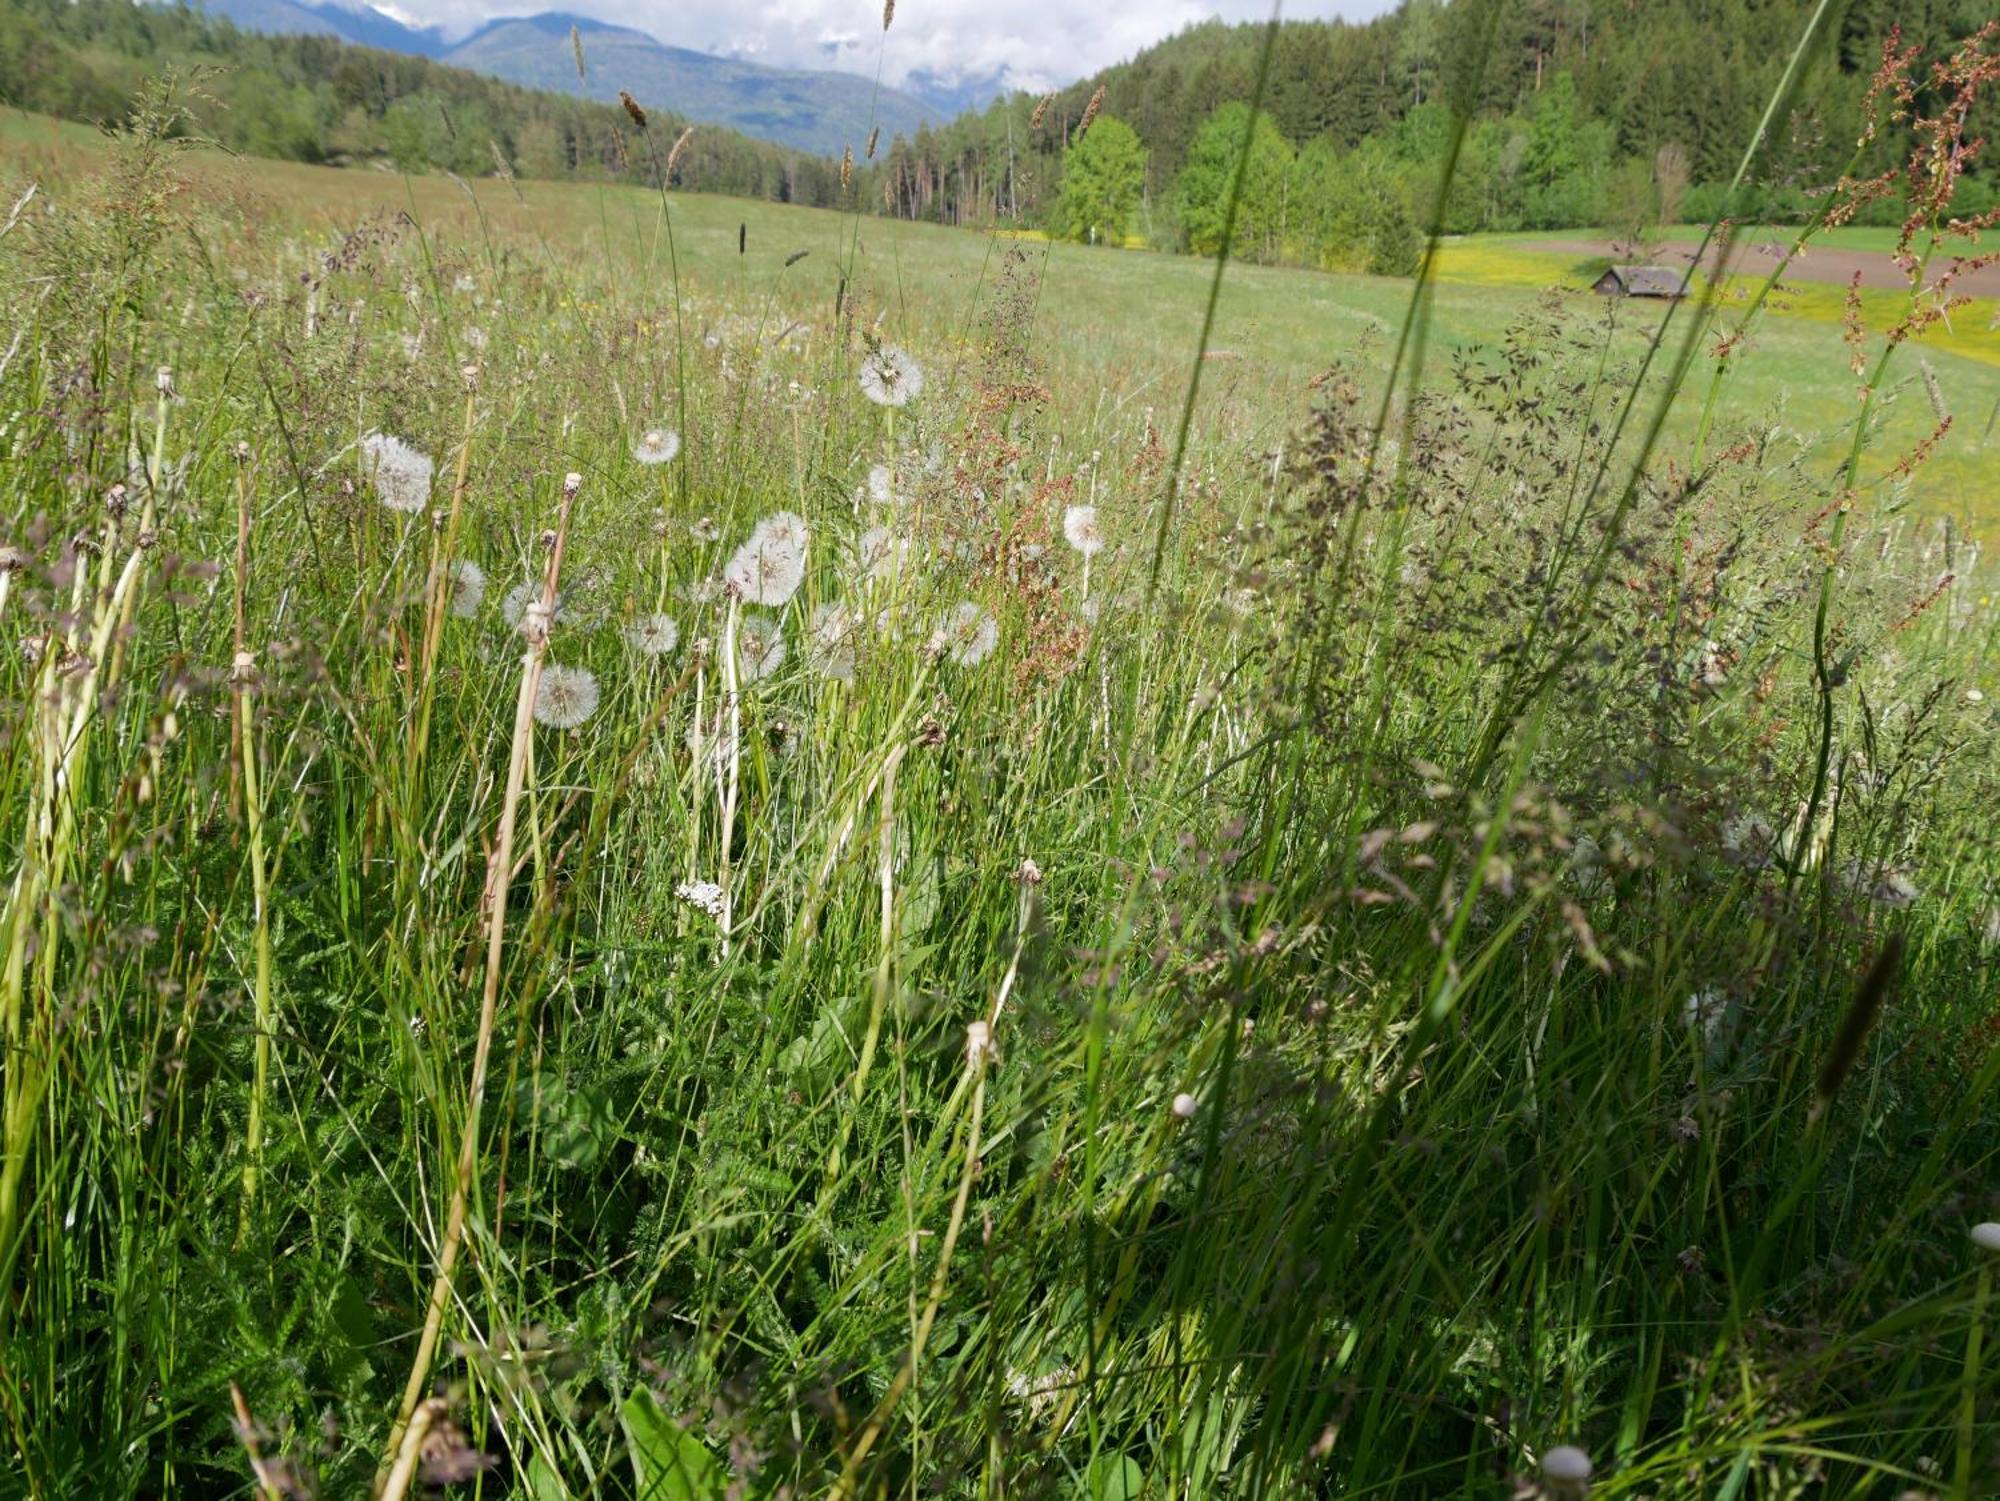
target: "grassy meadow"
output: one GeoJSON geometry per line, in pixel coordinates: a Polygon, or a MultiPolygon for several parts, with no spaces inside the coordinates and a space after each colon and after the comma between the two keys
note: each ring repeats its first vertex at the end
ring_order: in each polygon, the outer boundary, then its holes
{"type": "Polygon", "coordinates": [[[1976,319],[1889,340],[1906,302],[1871,293],[1856,337],[1817,303],[1689,302],[1648,357],[1661,308],[1546,293],[1545,259],[1509,243],[1452,242],[1426,285],[1230,266],[1203,339],[1213,265],[693,195],[316,170],[183,150],[142,125],[112,141],[15,115],[0,121],[0,852],[8,872],[0,979],[0,1493],[40,1496],[924,1497],[1977,1497],[2000,1487],[2000,951],[2000,609],[1978,541],[1994,518],[2000,337],[1976,319]]]}

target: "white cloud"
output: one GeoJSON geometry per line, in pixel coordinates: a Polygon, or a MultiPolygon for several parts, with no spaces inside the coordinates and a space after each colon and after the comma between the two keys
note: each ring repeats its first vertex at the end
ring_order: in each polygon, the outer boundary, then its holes
{"type": "MultiPolygon", "coordinates": [[[[885,37],[880,27],[880,0],[551,0],[547,6],[485,0],[398,0],[398,5],[459,32],[493,16],[572,6],[603,20],[633,26],[665,43],[788,67],[833,68],[873,76],[879,60],[885,82],[898,84],[917,71],[948,79],[987,77],[1005,68],[1013,85],[1034,90],[1063,84],[1124,58],[1185,26],[1218,14],[1231,21],[1260,20],[1270,15],[1267,0],[927,0],[898,0],[896,18],[885,37]]],[[[1284,8],[1288,18],[1366,17],[1389,10],[1394,0],[1294,0],[1284,8]]]]}

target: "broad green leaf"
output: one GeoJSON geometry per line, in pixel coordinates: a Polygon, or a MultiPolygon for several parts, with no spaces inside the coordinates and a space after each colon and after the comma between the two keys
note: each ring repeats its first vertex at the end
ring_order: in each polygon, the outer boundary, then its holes
{"type": "Polygon", "coordinates": [[[621,1413],[630,1453],[639,1480],[638,1501],[722,1501],[727,1480],[722,1464],[702,1442],[667,1415],[649,1390],[639,1389],[626,1400],[621,1413]]]}

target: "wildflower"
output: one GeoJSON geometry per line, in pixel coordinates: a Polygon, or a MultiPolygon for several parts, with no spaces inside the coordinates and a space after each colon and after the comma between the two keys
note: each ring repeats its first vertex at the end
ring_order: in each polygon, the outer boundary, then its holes
{"type": "Polygon", "coordinates": [[[653,426],[642,432],[633,449],[633,458],[642,465],[655,465],[665,463],[673,459],[680,450],[681,442],[678,432],[664,426],[653,426]]]}
{"type": "Polygon", "coordinates": [[[476,291],[476,283],[473,277],[468,274],[460,274],[454,279],[453,290],[458,293],[469,294],[476,291]]]}
{"type": "Polygon", "coordinates": [[[983,1020],[975,1020],[967,1026],[966,1049],[968,1065],[978,1067],[989,1059],[992,1053],[992,1042],[990,1024],[983,1020]]]}
{"type": "Polygon", "coordinates": [[[1779,845],[1779,835],[1771,823],[1755,811],[1743,810],[1734,814],[1724,823],[1721,833],[1724,857],[1730,864],[1746,869],[1762,869],[1771,864],[1779,845]]]}
{"type": "Polygon", "coordinates": [[[1099,519],[1098,508],[1093,505],[1072,505],[1065,510],[1063,525],[1064,534],[1070,545],[1084,557],[1090,558],[1102,551],[1105,541],[1099,519]]]}
{"type": "Polygon", "coordinates": [[[453,566],[450,584],[450,608],[453,615],[460,618],[469,618],[475,615],[483,601],[487,581],[483,570],[470,560],[461,560],[453,566]]]}
{"type": "Polygon", "coordinates": [[[895,346],[881,345],[864,359],[859,374],[859,382],[864,396],[876,405],[900,408],[922,392],[925,377],[917,363],[905,352],[895,346]]]}
{"type": "Polygon", "coordinates": [[[1171,1106],[1172,1114],[1182,1120],[1190,1119],[1197,1113],[1198,1103],[1193,1094],[1182,1092],[1174,1096],[1171,1106]]]}
{"type": "Polygon", "coordinates": [[[716,882],[681,882],[676,889],[676,898],[716,918],[721,918],[723,910],[722,889],[716,882]]]}
{"type": "Polygon", "coordinates": [[[537,688],[533,710],[534,716],[540,723],[559,730],[574,729],[593,715],[599,705],[599,687],[593,674],[582,668],[550,665],[543,668],[537,688]]]}
{"type": "Polygon", "coordinates": [[[997,622],[991,614],[975,602],[963,601],[948,614],[940,628],[942,643],[954,664],[968,667],[975,666],[984,661],[997,647],[999,635],[997,622]]]}
{"type": "Polygon", "coordinates": [[[662,613],[650,613],[636,618],[624,628],[623,635],[627,644],[632,650],[645,657],[658,657],[673,651],[679,640],[678,624],[669,616],[662,613]]]}
{"type": "Polygon", "coordinates": [[[372,432],[362,438],[360,445],[374,487],[382,503],[391,510],[407,514],[419,513],[428,505],[434,469],[432,459],[400,438],[378,432],[372,432]]]}
{"type": "Polygon", "coordinates": [[[878,504],[893,505],[898,502],[894,489],[894,473],[888,465],[877,463],[868,470],[867,487],[870,498],[878,504]]]}
{"type": "Polygon", "coordinates": [[[847,605],[830,601],[819,606],[812,615],[808,650],[809,660],[822,675],[842,681],[853,681],[856,657],[854,641],[860,621],[847,605]]]}
{"type": "Polygon", "coordinates": [[[724,568],[722,577],[748,602],[771,607],[784,606],[805,580],[808,531],[805,522],[792,512],[778,512],[757,524],[749,539],[736,551],[724,568]]]}
{"type": "Polygon", "coordinates": [[[2000,1222],[1983,1222],[1974,1226],[1971,1232],[1971,1237],[1976,1247],[1982,1251],[2000,1253],[2000,1222]]]}
{"type": "Polygon", "coordinates": [[[742,681],[753,682],[767,677],[780,666],[786,656],[786,646],[779,623],[774,617],[759,615],[746,615],[739,625],[737,639],[738,672],[742,681]]]}

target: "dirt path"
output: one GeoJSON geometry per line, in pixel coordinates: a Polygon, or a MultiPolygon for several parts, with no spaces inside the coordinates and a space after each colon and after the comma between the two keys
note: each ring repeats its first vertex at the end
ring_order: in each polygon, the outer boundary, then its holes
{"type": "MultiPolygon", "coordinates": [[[[1847,285],[1858,271],[1866,288],[1899,289],[1908,286],[1904,274],[1886,253],[1817,245],[1787,268],[1787,280],[1847,285]]],[[[1778,242],[1769,238],[1745,239],[1737,245],[1731,269],[1743,275],[1766,276],[1781,252],[1778,242]]],[[[1523,248],[1585,258],[1612,257],[1615,251],[1609,240],[1550,240],[1533,242],[1523,248]]],[[[1958,291],[1974,297],[2000,298],[2000,263],[1962,277],[1956,285],[1958,291]]],[[[1660,264],[1685,265],[1693,261],[1695,246],[1687,242],[1671,242],[1659,248],[1657,258],[1660,264]]]]}

